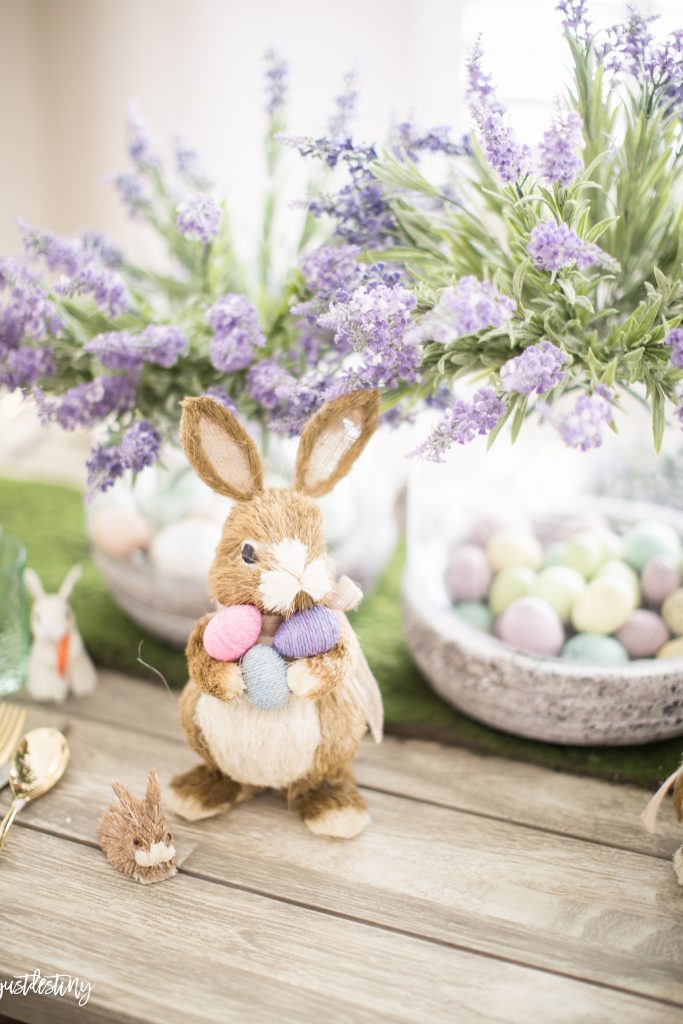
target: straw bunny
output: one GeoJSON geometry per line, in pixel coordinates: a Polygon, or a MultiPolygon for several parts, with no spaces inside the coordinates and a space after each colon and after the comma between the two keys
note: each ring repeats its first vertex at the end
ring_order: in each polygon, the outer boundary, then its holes
{"type": "MultiPolygon", "coordinates": [[[[683,761],[679,768],[668,777],[653,796],[641,816],[641,820],[648,832],[653,833],[655,829],[656,817],[663,800],[673,785],[673,802],[677,821],[683,824],[683,761]]],[[[683,886],[683,845],[675,851],[673,858],[673,865],[678,883],[683,886]]]]}
{"type": "Polygon", "coordinates": [[[99,819],[97,826],[98,841],[110,864],[118,871],[143,884],[148,884],[168,879],[177,873],[176,847],[164,821],[159,781],[155,770],[149,770],[144,800],[134,797],[120,782],[114,781],[112,787],[118,799],[107,807],[99,819]]]}
{"type": "Polygon", "coordinates": [[[74,566],[68,573],[56,594],[46,594],[38,575],[32,568],[26,568],[24,575],[25,584],[33,599],[31,622],[33,641],[29,663],[27,690],[35,700],[64,702],[70,690],[75,696],[84,696],[93,692],[97,684],[96,671],[84,647],[69,600],[74,587],[80,578],[82,571],[81,566],[74,566]]]}
{"type": "Polygon", "coordinates": [[[338,637],[331,650],[308,657],[286,658],[285,697],[273,702],[245,687],[246,661],[216,661],[205,649],[204,634],[212,615],[201,618],[188,640],[187,653],[190,679],[181,696],[180,717],[190,746],[203,758],[203,763],[172,779],[168,805],[185,819],[196,820],[224,812],[265,788],[279,789],[314,834],[348,839],[358,834],[369,820],[366,803],[358,790],[349,767],[368,723],[377,742],[382,738],[382,705],[378,687],[342,610],[357,605],[361,592],[344,576],[337,582],[324,544],[321,512],[313,499],[327,493],[347,473],[377,426],[380,400],[376,392],[356,392],[325,404],[304,427],[298,450],[293,489],[264,488],[262,465],[255,444],[231,412],[207,397],[184,400],[180,437],[189,460],[204,483],[235,501],[224,526],[209,576],[209,590],[220,606],[248,606],[262,617],[263,631],[254,651],[273,643],[274,630],[297,613],[322,606],[333,609],[338,622],[338,637]]]}

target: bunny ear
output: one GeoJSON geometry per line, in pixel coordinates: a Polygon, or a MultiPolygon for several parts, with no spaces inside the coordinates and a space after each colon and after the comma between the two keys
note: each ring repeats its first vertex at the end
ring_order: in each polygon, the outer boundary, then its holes
{"type": "Polygon", "coordinates": [[[36,572],[31,568],[27,568],[24,572],[24,582],[27,589],[35,601],[46,595],[41,581],[36,572]]]}
{"type": "Polygon", "coordinates": [[[82,568],[79,564],[70,569],[60,587],[58,593],[63,600],[68,600],[76,584],[82,576],[82,568]]]}
{"type": "Polygon", "coordinates": [[[161,790],[158,776],[155,770],[151,769],[148,774],[145,802],[148,810],[153,814],[161,815],[161,790]]]}
{"type": "Polygon", "coordinates": [[[124,810],[135,824],[140,817],[140,803],[129,791],[123,784],[117,781],[113,781],[112,784],[113,791],[119,800],[124,810]]]}
{"type": "Polygon", "coordinates": [[[263,469],[256,446],[234,415],[223,406],[208,397],[185,398],[182,404],[183,408],[180,429],[180,437],[186,456],[202,480],[216,492],[237,500],[249,499],[263,489],[263,469]]]}
{"type": "Polygon", "coordinates": [[[329,492],[339,480],[346,475],[376,429],[379,421],[380,401],[378,391],[358,391],[335,399],[322,406],[306,425],[302,434],[297,455],[294,488],[311,497],[319,497],[329,492]]]}

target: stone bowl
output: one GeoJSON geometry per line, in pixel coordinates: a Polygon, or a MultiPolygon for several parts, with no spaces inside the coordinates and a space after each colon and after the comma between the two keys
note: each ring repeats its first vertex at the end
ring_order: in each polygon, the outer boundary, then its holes
{"type": "MultiPolygon", "coordinates": [[[[553,658],[543,658],[516,651],[500,640],[466,623],[451,607],[441,584],[446,555],[442,547],[439,552],[425,549],[417,567],[413,558],[404,576],[403,595],[405,633],[413,658],[436,692],[458,710],[500,730],[536,740],[571,745],[620,745],[642,744],[683,734],[683,659],[639,661],[617,667],[578,665],[553,658]]],[[[609,500],[593,504],[620,530],[642,519],[658,518],[672,524],[683,535],[683,515],[671,509],[639,503],[609,500]]]]}

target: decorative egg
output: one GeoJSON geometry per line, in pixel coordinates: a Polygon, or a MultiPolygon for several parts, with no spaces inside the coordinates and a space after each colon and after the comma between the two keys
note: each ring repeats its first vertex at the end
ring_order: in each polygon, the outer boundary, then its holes
{"type": "Polygon", "coordinates": [[[219,661],[230,662],[239,660],[257,641],[262,629],[262,614],[256,607],[251,605],[236,605],[222,608],[210,619],[205,628],[203,639],[204,647],[209,656],[219,661]]]}
{"type": "Polygon", "coordinates": [[[562,659],[576,663],[599,665],[610,665],[623,664],[629,661],[628,653],[618,641],[612,637],[594,633],[580,633],[571,638],[564,646],[560,655],[562,659]]]}
{"type": "Polygon", "coordinates": [[[655,520],[645,521],[637,524],[626,533],[623,539],[623,559],[638,572],[642,571],[647,563],[657,555],[665,555],[677,560],[680,556],[681,550],[681,543],[679,535],[674,528],[667,523],[655,520]]]}
{"type": "Polygon", "coordinates": [[[656,658],[662,659],[683,658],[683,637],[676,637],[676,638],[667,642],[659,651],[656,658]]]}
{"type": "Polygon", "coordinates": [[[470,625],[485,632],[491,632],[493,621],[493,617],[489,608],[482,602],[467,601],[459,603],[455,606],[455,610],[460,617],[470,625]]]}
{"type": "Polygon", "coordinates": [[[257,644],[244,654],[240,665],[247,698],[256,707],[262,710],[275,710],[283,706],[288,700],[290,693],[287,682],[287,664],[272,647],[262,644],[257,644]]]}
{"type": "Polygon", "coordinates": [[[134,508],[111,504],[93,510],[89,522],[89,531],[92,542],[97,548],[106,554],[116,558],[126,558],[138,550],[147,548],[151,540],[151,531],[147,522],[134,508]]]}
{"type": "Polygon", "coordinates": [[[487,595],[493,573],[483,549],[473,544],[462,544],[453,549],[450,555],[446,575],[446,587],[450,600],[455,603],[465,601],[479,601],[487,595]]]}
{"type": "Polygon", "coordinates": [[[675,590],[680,587],[681,577],[676,560],[666,555],[658,555],[649,560],[641,572],[641,587],[643,596],[649,603],[659,605],[675,590]]]}
{"type": "Polygon", "coordinates": [[[633,592],[628,582],[615,576],[600,576],[589,582],[577,598],[572,609],[571,621],[575,629],[579,632],[607,634],[613,633],[623,625],[633,610],[633,592]]]}
{"type": "Polygon", "coordinates": [[[553,609],[545,602],[535,597],[518,598],[506,610],[496,624],[497,635],[505,642],[527,653],[543,656],[556,656],[564,645],[565,636],[561,621],[553,609]]]}
{"type": "Polygon", "coordinates": [[[501,615],[511,603],[519,598],[530,595],[536,579],[535,573],[530,569],[522,567],[503,569],[496,575],[492,583],[489,594],[489,607],[494,616],[501,615]]]}
{"type": "Polygon", "coordinates": [[[150,547],[150,557],[157,570],[162,574],[174,577],[205,581],[214,558],[215,550],[221,535],[221,528],[216,524],[204,519],[187,518],[164,527],[154,538],[150,547]]]}
{"type": "Polygon", "coordinates": [[[539,541],[532,533],[513,528],[504,528],[493,534],[486,546],[486,553],[490,563],[494,570],[499,571],[509,568],[525,567],[532,569],[538,569],[542,562],[543,550],[539,541]]]}
{"type": "Polygon", "coordinates": [[[537,597],[549,604],[563,621],[568,621],[575,601],[586,585],[584,578],[579,572],[567,566],[558,565],[547,568],[541,571],[534,582],[531,592],[533,596],[537,597]]]}
{"type": "Polygon", "coordinates": [[[543,569],[563,564],[562,563],[565,546],[563,542],[555,542],[547,547],[544,552],[542,564],[543,569]]]}
{"type": "Polygon", "coordinates": [[[317,605],[312,608],[294,614],[283,621],[276,631],[273,641],[273,647],[281,656],[289,658],[299,658],[310,657],[324,653],[336,645],[339,639],[341,630],[339,620],[332,610],[322,605],[317,605]]]}
{"type": "Polygon", "coordinates": [[[574,535],[567,540],[562,557],[563,564],[577,571],[586,579],[592,578],[604,561],[604,549],[598,533],[585,531],[574,535]]]}
{"type": "Polygon", "coordinates": [[[606,561],[620,559],[622,554],[622,539],[615,533],[606,527],[594,530],[595,535],[601,544],[603,551],[603,559],[606,561]]]}
{"type": "Polygon", "coordinates": [[[672,632],[678,636],[683,635],[683,588],[679,588],[669,595],[664,602],[661,609],[663,618],[666,624],[672,632]]]}
{"type": "Polygon", "coordinates": [[[632,590],[632,606],[635,610],[640,604],[641,598],[639,578],[635,571],[628,565],[624,562],[618,559],[611,559],[603,564],[598,571],[598,577],[609,576],[616,578],[620,578],[630,586],[632,590]]]}
{"type": "Polygon", "coordinates": [[[616,635],[616,639],[620,642],[633,659],[653,657],[669,639],[669,632],[661,617],[654,612],[646,609],[635,609],[616,635]]]}

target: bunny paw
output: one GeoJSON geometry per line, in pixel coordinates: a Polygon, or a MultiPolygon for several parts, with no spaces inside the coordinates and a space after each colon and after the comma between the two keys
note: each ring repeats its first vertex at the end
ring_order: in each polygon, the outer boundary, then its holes
{"type": "Polygon", "coordinates": [[[358,836],[370,821],[370,816],[366,809],[350,805],[345,807],[332,807],[324,811],[315,818],[305,819],[305,824],[315,835],[333,838],[348,839],[358,836]]]}

